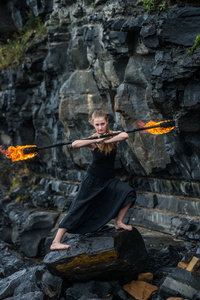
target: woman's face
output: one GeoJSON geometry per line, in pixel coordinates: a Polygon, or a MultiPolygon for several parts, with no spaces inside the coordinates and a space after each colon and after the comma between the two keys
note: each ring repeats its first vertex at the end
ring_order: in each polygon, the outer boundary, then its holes
{"type": "Polygon", "coordinates": [[[101,135],[102,134],[106,133],[107,126],[108,124],[108,120],[107,120],[103,117],[97,117],[99,118],[94,118],[93,122],[93,126],[95,127],[97,133],[101,135]]]}

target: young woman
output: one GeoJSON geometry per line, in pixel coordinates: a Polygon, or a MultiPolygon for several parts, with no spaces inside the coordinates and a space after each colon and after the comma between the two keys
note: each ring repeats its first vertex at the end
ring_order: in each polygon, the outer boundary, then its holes
{"type": "MultiPolygon", "coordinates": [[[[51,250],[66,249],[71,246],[61,243],[61,239],[66,232],[73,233],[83,234],[96,231],[101,228],[112,219],[116,217],[115,224],[115,228],[118,229],[132,230],[132,226],[123,223],[123,218],[130,207],[134,204],[136,197],[135,191],[130,186],[116,178],[114,172],[114,165],[117,146],[117,142],[130,138],[126,132],[119,132],[119,134],[113,137],[89,140],[90,139],[77,140],[72,143],[72,148],[88,147],[91,151],[93,156],[93,160],[87,171],[84,179],[81,184],[78,192],[72,203],[69,211],[59,225],[59,228],[50,248],[51,250]]],[[[108,124],[108,117],[101,109],[94,112],[90,121],[96,131],[93,137],[111,133],[108,124]]]]}

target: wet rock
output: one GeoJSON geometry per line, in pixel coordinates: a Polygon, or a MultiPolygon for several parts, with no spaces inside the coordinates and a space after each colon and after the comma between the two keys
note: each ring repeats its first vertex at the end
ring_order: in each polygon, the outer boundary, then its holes
{"type": "Polygon", "coordinates": [[[21,248],[24,254],[29,257],[35,257],[44,255],[44,247],[45,239],[54,225],[59,215],[58,213],[54,212],[43,212],[39,211],[41,212],[34,212],[28,216],[28,217],[23,227],[22,233],[20,235],[20,240],[21,248]]]}
{"type": "Polygon", "coordinates": [[[44,267],[35,267],[28,269],[24,269],[17,272],[4,279],[0,279],[0,298],[1,300],[13,294],[17,297],[21,296],[27,293],[34,292],[34,293],[41,292],[39,286],[38,288],[36,273],[44,269],[44,267]]]}
{"type": "Polygon", "coordinates": [[[200,278],[196,277],[192,273],[181,268],[175,268],[175,269],[171,274],[166,277],[159,290],[159,296],[163,297],[167,297],[174,296],[186,298],[190,300],[194,299],[194,295],[200,292],[200,278]]]}
{"type": "Polygon", "coordinates": [[[85,283],[76,283],[71,287],[66,290],[66,295],[67,299],[72,300],[89,300],[96,299],[101,300],[106,299],[110,300],[115,299],[120,300],[127,299],[133,299],[123,288],[120,282],[118,281],[110,281],[108,282],[98,281],[93,280],[85,283]],[[131,298],[128,297],[130,296],[131,298]]]}
{"type": "Polygon", "coordinates": [[[200,292],[198,292],[193,295],[193,300],[200,300],[200,292]]]}
{"type": "Polygon", "coordinates": [[[59,299],[62,289],[63,280],[60,278],[56,276],[54,276],[47,270],[45,270],[42,274],[40,282],[40,288],[47,297],[48,295],[50,299],[55,299],[53,300],[59,299]]]}
{"type": "Polygon", "coordinates": [[[168,14],[168,18],[164,21],[161,35],[163,39],[169,42],[172,41],[178,44],[180,44],[186,46],[192,46],[197,35],[198,34],[195,27],[196,24],[200,24],[200,8],[190,7],[183,7],[181,8],[175,8],[171,10],[168,14]],[[188,21],[190,22],[191,18],[195,23],[189,29],[188,27],[188,21]],[[180,29],[180,31],[176,31],[177,25],[180,29]]]}
{"type": "Polygon", "coordinates": [[[105,298],[109,293],[110,295],[110,287],[109,283],[104,282],[90,281],[86,283],[78,283],[73,285],[73,287],[67,289],[66,294],[67,299],[75,300],[76,299],[81,299],[82,297],[86,297],[83,299],[101,299],[99,298],[105,299],[105,298]]]}
{"type": "Polygon", "coordinates": [[[8,277],[0,280],[0,299],[4,299],[11,295],[13,295],[7,299],[13,300],[16,299],[25,299],[23,300],[31,299],[38,300],[46,298],[54,300],[58,300],[60,296],[62,284],[62,279],[54,276],[47,271],[43,265],[39,266],[35,266],[30,268],[24,269],[14,273],[8,277]]]}
{"type": "Polygon", "coordinates": [[[42,292],[38,291],[33,291],[35,292],[29,292],[23,295],[20,295],[22,294],[12,297],[5,298],[8,300],[25,300],[29,299],[34,300],[43,300],[44,298],[44,294],[42,292]]]}
{"type": "Polygon", "coordinates": [[[59,212],[49,211],[50,212],[42,211],[36,211],[33,207],[29,207],[19,202],[13,202],[9,197],[6,201],[2,201],[2,215],[1,217],[3,225],[1,237],[5,242],[11,242],[22,250],[23,253],[28,257],[35,257],[39,256],[44,255],[44,247],[45,239],[54,226],[59,215],[59,212]],[[7,236],[4,234],[6,233],[10,234],[7,236]],[[3,221],[6,221],[5,224],[3,221]]]}
{"type": "MultiPolygon", "coordinates": [[[[144,208],[135,208],[131,217],[130,223],[140,226],[141,225],[153,230],[158,230],[167,233],[172,234],[180,238],[184,238],[192,240],[196,243],[199,239],[199,226],[200,228],[199,219],[195,216],[191,217],[186,215],[181,215],[170,212],[159,210],[150,209],[144,208]]],[[[189,205],[190,207],[190,203],[188,201],[189,205]]],[[[196,214],[198,214],[198,210],[196,214]]]]}
{"type": "Polygon", "coordinates": [[[139,299],[143,300],[148,299],[158,291],[158,287],[152,285],[146,282],[137,280],[138,281],[131,281],[131,283],[129,284],[124,285],[124,289],[131,295],[137,299],[139,299]]]}
{"type": "MultiPolygon", "coordinates": [[[[145,121],[177,118],[178,129],[166,135],[154,136],[147,133],[130,135],[130,139],[119,146],[119,168],[120,176],[127,176],[138,191],[138,207],[134,209],[131,221],[134,226],[136,224],[171,234],[198,243],[199,239],[199,172],[200,149],[199,142],[199,65],[199,46],[190,56],[187,52],[195,42],[200,22],[200,8],[197,0],[171,1],[166,10],[148,14],[139,1],[95,1],[95,10],[91,6],[91,1],[82,1],[81,6],[74,1],[60,0],[22,1],[2,1],[0,12],[0,23],[1,41],[5,41],[17,28],[21,30],[27,19],[26,11],[31,9],[36,17],[40,15],[46,20],[47,36],[30,44],[25,51],[26,57],[20,66],[2,70],[0,78],[0,108],[1,112],[0,143],[6,146],[21,144],[35,143],[40,146],[90,135],[93,130],[88,123],[88,116],[95,109],[102,108],[108,113],[113,128],[132,129],[134,121],[139,119],[145,121]]],[[[60,212],[68,208],[71,198],[65,202],[65,196],[73,197],[76,190],[76,183],[62,184],[55,181],[59,179],[69,181],[80,181],[91,159],[90,153],[86,149],[74,150],[69,147],[42,150],[34,160],[24,162],[29,169],[53,178],[38,192],[33,193],[29,203],[13,204],[5,200],[1,201],[0,236],[6,242],[13,243],[17,247],[22,246],[24,252],[32,257],[44,254],[44,240],[57,220],[52,215],[48,218],[41,214],[39,223],[30,221],[30,215],[36,210],[56,209],[60,212]],[[48,226],[44,228],[43,220],[47,220],[48,226]]],[[[178,258],[174,250],[167,248],[155,254],[157,279],[167,274],[174,268],[178,258]]],[[[10,263],[2,260],[0,267],[2,277],[11,273],[11,264],[15,272],[21,267],[21,260],[12,258],[9,253],[3,251],[10,259],[10,263]]],[[[1,176],[4,188],[9,189],[10,166],[7,172],[2,168],[1,176]]],[[[17,188],[9,195],[14,200],[27,192],[25,188],[17,188]]],[[[191,244],[186,248],[189,256],[194,249],[191,244]]],[[[34,296],[42,296],[38,290],[34,296]]],[[[34,298],[33,293],[26,298],[34,298]]],[[[198,298],[199,291],[193,296],[198,298]]]]}
{"type": "Polygon", "coordinates": [[[11,245],[3,243],[0,243],[0,267],[1,273],[0,277],[3,278],[11,275],[14,273],[27,267],[27,268],[34,265],[34,263],[27,259],[20,253],[15,249],[11,249],[13,248],[11,245]]]}
{"type": "Polygon", "coordinates": [[[63,278],[67,278],[72,281],[87,281],[92,279],[109,280],[117,278],[136,278],[139,273],[148,265],[148,256],[143,239],[137,229],[133,228],[133,231],[117,231],[109,227],[107,230],[83,236],[80,235],[74,238],[70,238],[65,242],[71,246],[68,250],[52,251],[45,256],[44,261],[48,269],[52,274],[63,278]]]}

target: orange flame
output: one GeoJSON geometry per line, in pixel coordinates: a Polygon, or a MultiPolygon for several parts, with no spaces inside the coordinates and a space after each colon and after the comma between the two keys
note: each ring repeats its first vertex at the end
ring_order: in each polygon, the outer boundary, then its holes
{"type": "Polygon", "coordinates": [[[24,160],[32,158],[37,155],[37,152],[36,152],[29,154],[24,154],[23,151],[25,148],[30,147],[36,147],[35,145],[17,146],[18,147],[10,146],[6,151],[0,144],[0,152],[4,154],[7,158],[12,159],[13,163],[15,161],[24,160]]]}
{"type": "MultiPolygon", "coordinates": [[[[170,132],[174,127],[174,126],[172,127],[159,127],[145,130],[141,131],[143,133],[148,132],[152,134],[162,134],[170,132]]],[[[150,121],[146,124],[144,123],[140,120],[139,120],[134,123],[135,124],[137,128],[143,128],[153,126],[155,126],[165,122],[170,122],[169,120],[165,121],[158,122],[150,121]]]]}

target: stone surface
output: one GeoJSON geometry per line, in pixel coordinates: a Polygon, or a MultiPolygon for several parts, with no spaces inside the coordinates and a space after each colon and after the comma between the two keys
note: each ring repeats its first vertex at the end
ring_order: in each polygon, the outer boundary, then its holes
{"type": "MultiPolygon", "coordinates": [[[[138,197],[136,206],[127,217],[134,226],[139,225],[194,242],[196,246],[195,251],[191,243],[183,249],[190,257],[187,264],[198,252],[200,218],[199,220],[200,178],[199,168],[200,158],[199,85],[200,47],[196,48],[192,55],[188,54],[197,36],[200,17],[200,9],[198,0],[188,0],[168,1],[167,10],[148,12],[143,8],[141,1],[132,0],[122,1],[95,1],[95,5],[91,6],[91,1],[44,0],[38,1],[13,0],[7,1],[2,0],[0,6],[0,39],[3,43],[24,26],[27,20],[27,12],[31,9],[36,16],[40,16],[44,19],[47,32],[45,38],[35,40],[25,48],[25,58],[20,65],[1,70],[0,79],[0,144],[6,148],[11,145],[35,144],[39,147],[90,135],[94,130],[88,122],[89,115],[95,108],[102,108],[108,113],[111,129],[130,130],[138,119],[145,123],[152,119],[156,121],[176,119],[177,128],[170,133],[159,136],[143,133],[130,134],[129,140],[119,144],[116,165],[116,174],[136,188],[138,197]]],[[[39,257],[46,253],[60,219],[69,207],[91,158],[90,152],[85,149],[72,149],[69,145],[40,151],[34,159],[26,162],[10,163],[0,153],[0,239],[10,244],[9,249],[1,248],[3,255],[0,267],[1,277],[12,275],[12,263],[14,272],[21,270],[24,259],[9,250],[13,247],[31,257],[39,257]],[[21,173],[20,169],[33,171],[32,179],[21,173]],[[13,190],[15,180],[19,178],[19,186],[13,190]]],[[[171,272],[181,257],[170,247],[156,253],[149,252],[156,266],[154,283],[159,282],[158,278],[171,272]],[[154,260],[153,255],[159,258],[154,260]]],[[[38,291],[29,295],[14,295],[15,299],[42,298],[43,292],[38,291]]],[[[158,243],[162,249],[164,242],[155,238],[151,245],[158,243]]],[[[119,298],[122,293],[120,288],[113,294],[119,298]]],[[[199,292],[196,292],[193,299],[199,299],[199,292]]],[[[91,288],[88,293],[95,294],[91,288]]],[[[171,244],[173,240],[166,239],[171,244]]],[[[98,298],[104,297],[99,293],[98,298]]]]}
{"type": "MultiPolygon", "coordinates": [[[[158,210],[165,227],[168,228],[168,218],[165,218],[165,211],[177,213],[177,218],[199,215],[199,162],[200,157],[199,132],[199,46],[190,56],[187,52],[192,46],[198,33],[198,25],[200,18],[200,9],[197,1],[169,1],[166,10],[148,13],[138,1],[95,1],[95,7],[88,1],[66,1],[62,0],[52,1],[26,1],[15,0],[1,3],[0,31],[3,43],[15,30],[20,30],[27,20],[27,12],[30,8],[36,16],[40,16],[44,19],[47,32],[44,38],[34,40],[25,50],[26,56],[21,65],[12,67],[1,71],[0,88],[0,109],[1,113],[0,142],[5,147],[12,145],[36,144],[40,147],[91,135],[93,130],[87,119],[94,109],[103,108],[109,115],[111,128],[123,130],[132,129],[135,121],[141,120],[145,123],[152,119],[156,121],[175,118],[178,129],[163,135],[152,135],[148,133],[140,133],[130,134],[129,140],[119,144],[116,167],[118,176],[129,177],[131,182],[145,200],[140,207],[140,216],[154,229],[157,225],[155,216],[158,210]],[[151,206],[152,210],[142,209],[151,206]],[[178,25],[181,30],[174,30],[178,25]]],[[[49,176],[59,181],[69,181],[66,190],[71,188],[72,182],[80,182],[84,172],[91,160],[90,152],[86,149],[72,149],[69,145],[40,151],[34,159],[26,162],[26,166],[35,172],[49,176]]],[[[46,189],[44,194],[35,192],[34,204],[40,209],[49,205],[54,209],[47,199],[46,189]]],[[[71,199],[65,207],[63,200],[60,206],[55,194],[54,200],[58,210],[68,209],[71,199]]],[[[12,239],[10,229],[6,226],[7,240],[12,239]]],[[[54,186],[54,191],[59,192],[58,182],[54,186]]],[[[183,237],[191,239],[191,232],[183,237]]],[[[179,232],[179,228],[175,228],[172,232],[179,232]]],[[[47,189],[47,181],[42,188],[47,189]]]]}
{"type": "Polygon", "coordinates": [[[30,293],[32,288],[33,292],[40,292],[40,291],[36,283],[36,279],[35,275],[37,271],[42,269],[42,267],[33,267],[33,269],[28,269],[30,270],[24,269],[19,271],[15,273],[4,279],[0,279],[0,299],[4,299],[9,296],[13,294],[15,292],[16,297],[18,295],[17,294],[22,292],[18,292],[20,291],[18,290],[23,289],[23,294],[30,293]]]}
{"type": "Polygon", "coordinates": [[[30,268],[24,269],[14,273],[6,278],[0,280],[0,299],[7,299],[11,300],[18,299],[29,299],[40,300],[44,299],[44,297],[51,299],[59,299],[60,293],[61,293],[62,279],[56,277],[51,274],[42,266],[35,266],[30,268]]]}
{"type": "Polygon", "coordinates": [[[176,268],[171,274],[166,277],[164,281],[159,290],[159,295],[162,297],[167,297],[174,296],[186,298],[190,300],[190,299],[194,299],[193,296],[200,291],[200,280],[199,278],[194,276],[192,273],[181,268],[176,268]]]}
{"type": "Polygon", "coordinates": [[[131,283],[126,285],[125,284],[123,288],[124,288],[125,292],[126,291],[136,299],[139,300],[148,300],[152,296],[158,291],[158,287],[152,285],[144,281],[140,281],[139,280],[135,281],[131,281],[131,283]]]}
{"type": "Polygon", "coordinates": [[[71,238],[66,241],[71,247],[67,250],[60,250],[51,252],[45,256],[44,261],[49,271],[53,274],[72,281],[88,281],[92,279],[109,280],[123,278],[134,278],[148,265],[148,256],[143,239],[137,229],[133,228],[133,231],[117,231],[109,227],[107,230],[101,232],[88,235],[71,238]]]}

